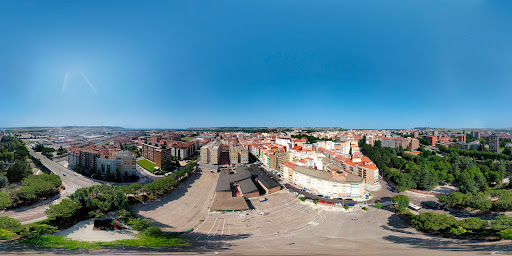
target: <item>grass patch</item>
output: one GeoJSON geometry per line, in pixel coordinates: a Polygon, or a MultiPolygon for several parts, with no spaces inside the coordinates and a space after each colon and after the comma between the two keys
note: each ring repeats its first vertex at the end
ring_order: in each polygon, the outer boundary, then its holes
{"type": "Polygon", "coordinates": [[[180,139],[183,141],[185,141],[185,142],[190,140],[194,138],[192,137],[185,137],[180,139]]]}
{"type": "Polygon", "coordinates": [[[104,248],[127,247],[144,247],[153,248],[176,247],[187,245],[190,245],[185,238],[173,235],[164,235],[156,237],[152,237],[141,235],[137,238],[133,239],[126,239],[109,242],[91,242],[74,240],[60,236],[50,235],[43,235],[32,238],[24,239],[20,241],[21,243],[46,247],[50,248],[73,249],[99,249],[104,248]]]}
{"type": "Polygon", "coordinates": [[[138,160],[136,161],[140,166],[149,171],[152,173],[155,171],[156,164],[155,164],[150,161],[146,159],[141,159],[143,160],[138,160]]]}

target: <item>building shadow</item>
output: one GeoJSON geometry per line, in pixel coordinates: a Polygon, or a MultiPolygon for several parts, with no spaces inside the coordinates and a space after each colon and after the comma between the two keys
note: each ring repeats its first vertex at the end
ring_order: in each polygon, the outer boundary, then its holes
{"type": "Polygon", "coordinates": [[[448,238],[436,237],[437,236],[423,238],[408,236],[389,235],[382,238],[385,240],[394,243],[407,245],[412,248],[447,251],[464,252],[488,252],[486,253],[497,251],[501,255],[512,254],[512,247],[510,243],[490,242],[485,242],[477,240],[468,240],[448,238]]]}

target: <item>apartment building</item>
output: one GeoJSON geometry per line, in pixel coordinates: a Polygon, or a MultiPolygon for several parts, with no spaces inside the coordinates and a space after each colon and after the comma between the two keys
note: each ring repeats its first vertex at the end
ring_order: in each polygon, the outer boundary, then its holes
{"type": "Polygon", "coordinates": [[[113,152],[97,159],[97,165],[96,170],[100,171],[102,176],[104,177],[110,172],[113,176],[117,173],[124,177],[128,176],[132,176],[136,174],[136,156],[132,152],[128,151],[119,151],[117,152],[113,152]]]}
{"type": "Polygon", "coordinates": [[[247,150],[243,147],[239,145],[237,146],[230,146],[229,151],[230,164],[232,165],[237,164],[248,164],[249,162],[249,155],[248,150],[247,150]]]}
{"type": "Polygon", "coordinates": [[[353,152],[352,155],[348,156],[340,153],[336,151],[328,150],[321,148],[318,150],[323,153],[331,161],[323,160],[323,170],[329,171],[346,172],[363,178],[367,184],[374,185],[379,182],[379,171],[375,164],[367,157],[358,151],[353,152]],[[333,164],[334,161],[336,165],[333,164]]]}
{"type": "Polygon", "coordinates": [[[500,152],[499,147],[499,136],[498,136],[494,134],[488,137],[489,149],[490,152],[500,152]]]}
{"type": "Polygon", "coordinates": [[[381,140],[382,142],[382,147],[385,147],[398,148],[401,146],[405,149],[410,146],[412,150],[415,150],[419,148],[419,141],[418,139],[408,138],[386,138],[381,140]]]}
{"type": "Polygon", "coordinates": [[[282,164],[282,167],[284,172],[283,179],[297,186],[305,189],[313,193],[334,198],[361,198],[364,194],[364,182],[363,178],[348,173],[328,172],[307,167],[293,165],[295,164],[287,162],[282,164]]]}
{"type": "Polygon", "coordinates": [[[201,159],[200,163],[218,165],[220,160],[220,158],[222,151],[221,143],[219,140],[215,140],[210,142],[202,147],[201,148],[201,159]]]}

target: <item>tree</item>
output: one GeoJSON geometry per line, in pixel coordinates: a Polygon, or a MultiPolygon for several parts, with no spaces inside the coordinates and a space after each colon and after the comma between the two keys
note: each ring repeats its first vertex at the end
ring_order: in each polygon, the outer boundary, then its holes
{"type": "Polygon", "coordinates": [[[466,229],[475,230],[483,228],[487,226],[487,221],[481,219],[476,217],[472,217],[470,218],[464,219],[458,222],[458,223],[462,228],[466,229]]]}
{"type": "Polygon", "coordinates": [[[16,183],[20,181],[24,178],[29,176],[32,175],[32,171],[29,164],[28,163],[25,159],[20,159],[15,161],[15,163],[10,166],[7,171],[6,175],[10,183],[16,183]]]}
{"type": "Polygon", "coordinates": [[[12,232],[8,230],[4,229],[0,229],[0,240],[8,240],[12,238],[12,237],[16,235],[12,232]]]}
{"type": "Polygon", "coordinates": [[[420,230],[438,231],[447,229],[457,224],[457,220],[452,216],[448,216],[445,214],[438,214],[431,212],[426,212],[412,218],[411,220],[414,225],[420,230]]]}
{"type": "Polygon", "coordinates": [[[64,199],[58,204],[50,205],[50,207],[44,212],[51,218],[69,218],[73,216],[76,212],[78,210],[81,208],[81,205],[78,203],[69,199],[64,199]]]}
{"type": "Polygon", "coordinates": [[[398,205],[398,210],[401,212],[405,212],[405,211],[409,205],[410,201],[408,197],[404,195],[396,195],[392,197],[392,202],[398,205]]]}
{"type": "Polygon", "coordinates": [[[512,228],[507,229],[503,230],[498,233],[503,239],[512,240],[512,228]]]}
{"type": "Polygon", "coordinates": [[[153,226],[151,226],[142,231],[143,234],[147,236],[154,237],[158,237],[162,235],[162,230],[160,228],[153,226]]]}
{"type": "Polygon", "coordinates": [[[504,215],[499,215],[501,216],[497,216],[495,219],[491,221],[492,228],[497,230],[501,230],[508,229],[511,227],[512,227],[512,217],[508,217],[504,215]]]}
{"type": "Polygon", "coordinates": [[[4,209],[9,207],[12,206],[12,201],[9,194],[6,192],[0,192],[0,209],[4,209]]]}
{"type": "Polygon", "coordinates": [[[5,187],[7,184],[8,186],[8,178],[5,176],[1,174],[0,175],[0,188],[5,187]]]}
{"type": "Polygon", "coordinates": [[[469,172],[463,172],[458,176],[458,180],[459,190],[462,192],[468,192],[474,194],[476,194],[479,190],[479,186],[469,172]]]}
{"type": "Polygon", "coordinates": [[[19,221],[6,216],[2,216],[4,217],[0,217],[0,228],[3,229],[11,229],[19,227],[21,224],[19,221]]]}

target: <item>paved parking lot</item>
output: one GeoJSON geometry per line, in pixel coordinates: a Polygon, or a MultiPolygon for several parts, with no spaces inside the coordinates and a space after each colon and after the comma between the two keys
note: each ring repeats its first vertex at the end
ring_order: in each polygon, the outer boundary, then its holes
{"type": "MultiPolygon", "coordinates": [[[[204,222],[194,230],[194,232],[204,234],[196,239],[220,239],[224,236],[235,235],[251,235],[252,238],[265,239],[271,239],[276,236],[287,236],[302,232],[318,224],[324,220],[325,216],[322,212],[315,208],[312,203],[304,203],[299,200],[292,194],[286,191],[282,191],[265,197],[269,200],[265,202],[260,202],[256,199],[252,199],[251,202],[256,209],[244,212],[211,212],[204,222]]],[[[320,208],[320,206],[315,207],[320,208]]]]}

